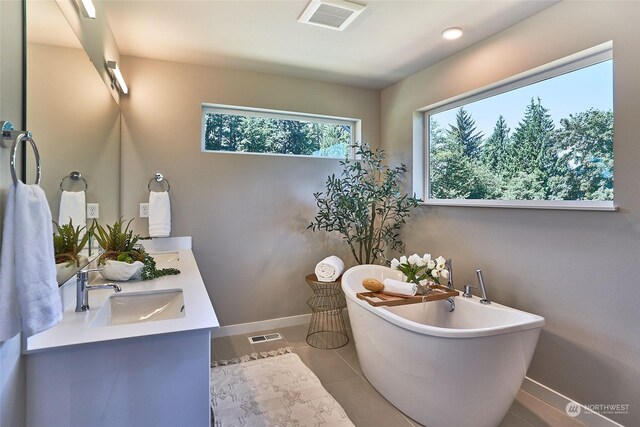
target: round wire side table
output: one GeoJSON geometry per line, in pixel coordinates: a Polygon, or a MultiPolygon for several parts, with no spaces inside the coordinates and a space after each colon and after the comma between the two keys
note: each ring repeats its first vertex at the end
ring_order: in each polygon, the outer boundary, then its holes
{"type": "Polygon", "coordinates": [[[333,282],[326,282],[318,281],[315,274],[310,274],[305,277],[314,294],[307,302],[312,311],[312,315],[306,339],[307,343],[313,347],[320,349],[333,349],[345,346],[349,341],[343,316],[342,311],[346,306],[346,302],[344,294],[341,288],[341,278],[333,282]]]}

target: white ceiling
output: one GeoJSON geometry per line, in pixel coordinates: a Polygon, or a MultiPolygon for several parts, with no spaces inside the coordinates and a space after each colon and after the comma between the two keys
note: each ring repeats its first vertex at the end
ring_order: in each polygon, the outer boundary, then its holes
{"type": "Polygon", "coordinates": [[[297,20],[310,1],[304,0],[211,0],[197,1],[175,0],[147,0],[131,1],[93,0],[102,2],[121,54],[180,62],[260,71],[381,89],[546,9],[558,1],[487,1],[363,0],[358,2],[368,5],[360,16],[343,32],[300,23],[297,20]],[[443,41],[441,31],[450,26],[463,27],[464,37],[455,41],[443,41]]]}

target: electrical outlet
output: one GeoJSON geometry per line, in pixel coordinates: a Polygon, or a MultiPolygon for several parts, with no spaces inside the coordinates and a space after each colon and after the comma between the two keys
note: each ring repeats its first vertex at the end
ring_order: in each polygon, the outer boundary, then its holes
{"type": "Polygon", "coordinates": [[[142,218],[148,218],[149,216],[149,203],[140,203],[139,210],[139,217],[142,218]]]}
{"type": "Polygon", "coordinates": [[[99,217],[99,204],[97,203],[87,203],[86,208],[87,206],[87,218],[90,219],[98,219],[99,217]]]}

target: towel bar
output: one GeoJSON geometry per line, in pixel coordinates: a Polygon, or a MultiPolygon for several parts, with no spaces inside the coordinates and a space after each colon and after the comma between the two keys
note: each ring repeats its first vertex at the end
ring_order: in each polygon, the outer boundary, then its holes
{"type": "Polygon", "coordinates": [[[151,185],[154,181],[158,183],[166,182],[168,188],[164,191],[169,191],[170,189],[170,185],[168,180],[161,173],[157,172],[154,177],[150,180],[148,184],[148,189],[150,193],[151,191],[151,185]]]}
{"type": "Polygon", "coordinates": [[[75,182],[82,180],[84,184],[84,189],[80,191],[84,191],[86,192],[88,188],[88,184],[86,180],[79,171],[72,171],[69,175],[65,176],[61,181],[59,186],[61,191],[65,191],[63,187],[63,182],[64,184],[65,180],[70,179],[75,182]]]}

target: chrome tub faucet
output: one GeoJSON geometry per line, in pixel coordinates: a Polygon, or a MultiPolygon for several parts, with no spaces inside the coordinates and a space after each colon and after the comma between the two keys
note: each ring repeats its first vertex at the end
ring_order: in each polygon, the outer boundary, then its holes
{"type": "Polygon", "coordinates": [[[451,289],[452,290],[456,290],[454,289],[453,274],[452,259],[448,259],[445,263],[445,267],[449,272],[449,277],[447,283],[447,287],[451,289]]]}
{"type": "Polygon", "coordinates": [[[483,278],[482,272],[479,268],[476,272],[478,280],[480,292],[481,292],[481,297],[480,302],[483,304],[490,304],[491,302],[487,297],[486,290],[483,278]]]}

